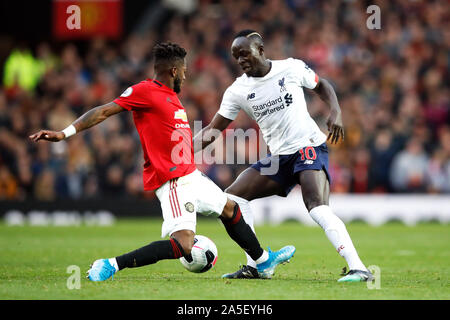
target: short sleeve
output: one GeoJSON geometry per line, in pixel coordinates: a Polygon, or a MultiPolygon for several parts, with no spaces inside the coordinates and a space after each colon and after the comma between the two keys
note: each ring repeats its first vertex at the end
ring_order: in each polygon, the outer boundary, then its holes
{"type": "Polygon", "coordinates": [[[236,118],[241,108],[238,101],[236,94],[235,94],[228,88],[225,92],[218,112],[220,115],[228,119],[233,120],[236,118]]]}
{"type": "Polygon", "coordinates": [[[113,101],[115,103],[128,110],[133,110],[141,108],[149,108],[151,104],[150,101],[150,91],[148,87],[142,82],[127,88],[120,96],[113,101]]]}
{"type": "Polygon", "coordinates": [[[300,82],[301,86],[311,89],[314,89],[317,85],[319,81],[319,77],[318,76],[306,63],[301,60],[297,59],[294,59],[296,65],[295,69],[300,78],[300,82]]]}

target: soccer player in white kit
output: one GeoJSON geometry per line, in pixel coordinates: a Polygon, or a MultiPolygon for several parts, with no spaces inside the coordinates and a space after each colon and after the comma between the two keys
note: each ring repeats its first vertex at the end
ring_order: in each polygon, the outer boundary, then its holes
{"type": "MultiPolygon", "coordinates": [[[[303,200],[310,215],[324,230],[326,235],[337,251],[348,262],[349,272],[338,281],[343,282],[371,281],[373,276],[360,259],[343,222],[334,214],[329,206],[329,184],[327,139],[334,143],[344,138],[344,132],[340,108],[334,89],[325,79],[321,78],[301,60],[291,58],[284,60],[270,60],[265,57],[262,36],[254,30],[243,30],[236,35],[232,44],[231,51],[244,73],[225,91],[220,108],[209,125],[194,137],[194,147],[195,153],[215,140],[214,132],[223,131],[234,120],[241,109],[258,124],[271,153],[267,158],[261,160],[244,170],[226,191],[232,199],[238,203],[245,219],[254,231],[252,214],[248,202],[255,199],[275,195],[286,196],[297,183],[301,186],[303,200]],[[317,94],[330,106],[330,115],[327,122],[329,132],[328,139],[308,113],[303,91],[303,87],[311,89],[317,94]]],[[[222,275],[226,278],[258,278],[254,262],[247,254],[247,264],[236,272],[222,275]]]]}
{"type": "Polygon", "coordinates": [[[111,278],[120,270],[146,266],[165,259],[191,258],[191,250],[194,244],[194,236],[196,231],[197,213],[218,218],[221,220],[228,234],[239,246],[256,259],[258,273],[261,278],[271,278],[277,266],[289,260],[295,252],[295,246],[286,246],[276,252],[263,250],[256,236],[243,218],[238,204],[228,198],[226,194],[207,177],[197,170],[193,158],[192,134],[184,108],[177,96],[184,84],[186,69],[186,51],[177,44],[165,43],[155,45],[153,51],[155,76],[130,87],[119,97],[110,103],[90,109],[62,131],[41,130],[29,136],[32,141],[37,142],[41,140],[45,141],[58,142],[100,123],[109,117],[127,110],[133,112],[133,119],[140,139],[145,161],[143,168],[143,176],[144,190],[154,190],[160,202],[164,220],[161,233],[162,238],[170,235],[170,239],[154,241],[142,247],[112,258],[95,260],[88,272],[88,279],[92,281],[104,281],[111,278]]]}

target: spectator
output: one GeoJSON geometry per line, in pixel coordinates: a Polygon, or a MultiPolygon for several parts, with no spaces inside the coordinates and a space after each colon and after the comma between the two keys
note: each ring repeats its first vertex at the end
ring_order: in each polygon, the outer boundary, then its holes
{"type": "Polygon", "coordinates": [[[8,169],[7,167],[0,165],[0,200],[16,200],[18,197],[18,183],[17,181],[8,169]]]}
{"type": "MultiPolygon", "coordinates": [[[[365,28],[366,9],[363,1],[255,1],[224,0],[220,1],[199,1],[195,10],[171,15],[160,28],[161,32],[150,30],[145,34],[130,34],[118,42],[97,39],[78,47],[69,42],[60,46],[48,41],[39,42],[34,48],[17,43],[14,50],[0,54],[7,58],[4,64],[3,85],[0,89],[0,167],[2,171],[3,194],[13,194],[15,199],[35,198],[49,200],[65,196],[76,199],[111,196],[143,197],[142,184],[138,182],[143,161],[131,114],[124,113],[62,143],[55,150],[43,142],[36,145],[26,141],[26,136],[42,126],[60,130],[91,107],[111,101],[130,85],[154,75],[150,52],[155,42],[168,40],[179,43],[188,50],[188,79],[179,97],[187,110],[190,125],[194,130],[194,120],[201,120],[205,126],[217,111],[224,91],[241,73],[229,51],[233,35],[238,30],[248,28],[259,30],[265,39],[267,57],[274,59],[293,57],[302,59],[335,86],[343,112],[346,134],[344,143],[330,149],[330,169],[333,192],[419,192],[448,193],[450,144],[449,53],[448,11],[444,3],[439,1],[423,2],[403,0],[392,2],[378,2],[384,15],[381,32],[365,28]]],[[[223,188],[227,187],[248,164],[202,164],[197,165],[223,188]]],[[[214,153],[221,159],[248,159],[251,150],[265,148],[265,144],[247,139],[245,143],[232,147],[226,146],[214,153]]],[[[324,131],[328,111],[322,101],[305,90],[309,111],[324,131]]],[[[230,128],[253,129],[256,124],[241,112],[230,128]]]]}
{"type": "Polygon", "coordinates": [[[428,183],[428,192],[433,193],[450,193],[450,158],[448,154],[442,149],[437,149],[433,154],[428,163],[426,174],[426,178],[428,183]]]}
{"type": "Polygon", "coordinates": [[[29,49],[25,47],[18,47],[12,51],[6,60],[4,70],[3,84],[6,89],[13,89],[18,87],[24,90],[31,91],[35,88],[44,71],[29,49]]]}
{"type": "Polygon", "coordinates": [[[376,135],[370,150],[369,186],[369,190],[373,192],[387,192],[391,191],[391,187],[389,173],[389,169],[392,161],[399,148],[393,140],[393,133],[388,129],[382,129],[376,135]]]}
{"type": "Polygon", "coordinates": [[[37,200],[46,201],[51,201],[56,199],[55,180],[55,175],[50,169],[46,169],[37,176],[34,187],[34,195],[37,200]]]}
{"type": "Polygon", "coordinates": [[[393,160],[393,163],[390,172],[393,187],[395,191],[402,192],[410,191],[411,192],[421,192],[425,191],[425,178],[428,162],[428,158],[424,151],[422,144],[418,139],[413,138],[408,141],[405,151],[403,150],[397,154],[393,160]]]}

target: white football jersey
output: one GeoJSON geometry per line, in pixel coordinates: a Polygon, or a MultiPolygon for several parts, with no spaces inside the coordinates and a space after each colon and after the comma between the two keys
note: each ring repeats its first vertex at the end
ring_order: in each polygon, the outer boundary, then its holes
{"type": "Polygon", "coordinates": [[[301,60],[290,58],[285,60],[273,60],[270,72],[263,77],[248,77],[245,73],[237,79],[225,92],[218,113],[227,119],[234,120],[241,109],[257,122],[263,135],[265,141],[273,155],[280,155],[293,154],[303,147],[320,145],[326,141],[326,136],[319,128],[308,112],[304,95],[303,87],[314,89],[319,81],[317,75],[301,60]]]}

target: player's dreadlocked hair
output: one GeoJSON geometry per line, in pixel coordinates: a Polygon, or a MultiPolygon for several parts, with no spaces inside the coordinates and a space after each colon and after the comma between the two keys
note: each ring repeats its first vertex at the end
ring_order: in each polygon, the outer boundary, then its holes
{"type": "Polygon", "coordinates": [[[187,54],[185,49],[174,43],[167,42],[165,43],[156,44],[153,50],[153,56],[155,60],[155,64],[159,64],[160,62],[169,63],[167,62],[173,63],[177,60],[183,60],[187,54]]]}

